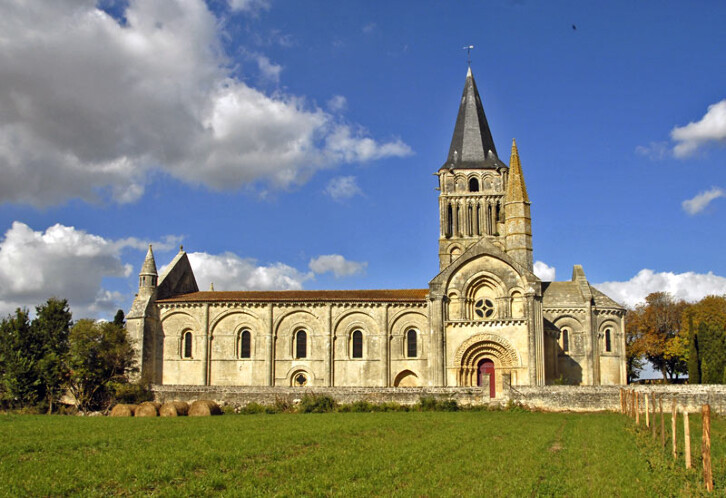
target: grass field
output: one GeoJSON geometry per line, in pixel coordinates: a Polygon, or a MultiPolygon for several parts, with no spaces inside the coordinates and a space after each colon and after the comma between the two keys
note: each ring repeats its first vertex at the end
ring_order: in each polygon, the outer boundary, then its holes
{"type": "MultiPolygon", "coordinates": [[[[637,431],[626,417],[614,414],[557,414],[510,411],[506,412],[445,412],[236,415],[208,418],[136,419],[0,415],[0,495],[168,495],[332,495],[457,496],[461,495],[556,496],[666,496],[702,494],[700,470],[687,471],[644,432],[637,431]]],[[[716,494],[726,495],[726,423],[719,418],[712,423],[716,494]]],[[[692,417],[695,463],[700,467],[700,417],[692,417]]]]}

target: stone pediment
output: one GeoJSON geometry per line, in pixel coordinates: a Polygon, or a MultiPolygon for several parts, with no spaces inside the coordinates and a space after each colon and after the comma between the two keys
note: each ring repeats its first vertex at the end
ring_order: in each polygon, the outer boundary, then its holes
{"type": "Polygon", "coordinates": [[[540,294],[541,282],[539,278],[532,272],[512,258],[485,237],[482,237],[468,248],[453,262],[445,268],[435,277],[429,282],[430,294],[443,294],[451,279],[457,272],[460,269],[474,260],[483,256],[489,256],[498,259],[502,261],[514,269],[529,285],[535,294],[540,294]]]}

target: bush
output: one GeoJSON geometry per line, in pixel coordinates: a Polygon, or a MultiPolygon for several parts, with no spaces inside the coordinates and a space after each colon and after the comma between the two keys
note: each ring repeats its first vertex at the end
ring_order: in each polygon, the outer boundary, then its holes
{"type": "Polygon", "coordinates": [[[458,411],[459,409],[458,403],[454,400],[438,400],[434,397],[421,397],[417,407],[419,411],[450,411],[448,412],[458,411]]]}
{"type": "Polygon", "coordinates": [[[113,392],[114,392],[115,403],[128,404],[139,404],[146,401],[153,401],[153,394],[150,389],[149,384],[142,380],[131,383],[112,383],[113,392]]]}
{"type": "Polygon", "coordinates": [[[240,413],[247,414],[253,414],[268,413],[268,407],[255,402],[252,402],[241,408],[240,413]]]}
{"type": "Polygon", "coordinates": [[[332,397],[327,395],[305,394],[302,399],[299,406],[299,411],[302,413],[323,413],[332,412],[335,410],[336,402],[332,397]]]}

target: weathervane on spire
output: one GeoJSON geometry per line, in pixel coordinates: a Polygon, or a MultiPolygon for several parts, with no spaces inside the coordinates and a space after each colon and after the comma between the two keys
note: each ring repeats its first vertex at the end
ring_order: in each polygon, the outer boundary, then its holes
{"type": "Polygon", "coordinates": [[[473,45],[468,45],[463,47],[464,50],[467,50],[467,63],[470,68],[471,62],[471,55],[470,57],[471,51],[474,47],[473,45]]]}

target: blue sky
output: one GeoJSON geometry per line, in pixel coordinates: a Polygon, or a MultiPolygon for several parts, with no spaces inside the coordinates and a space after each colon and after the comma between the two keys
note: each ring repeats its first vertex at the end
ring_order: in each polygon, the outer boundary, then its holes
{"type": "Polygon", "coordinates": [[[53,294],[69,298],[76,316],[108,317],[131,304],[147,243],[153,243],[159,268],[171,260],[181,243],[189,253],[202,288],[213,281],[217,290],[277,288],[424,288],[437,271],[437,200],[435,172],[446,158],[467,68],[465,45],[473,44],[472,67],[500,156],[507,161],[512,137],[516,137],[532,205],[534,254],[542,278],[569,279],[573,264],[582,264],[590,281],[629,306],[650,292],[665,289],[691,301],[710,293],[726,293],[725,241],[726,139],[726,4],[719,2],[340,2],[241,0],[138,2],[40,1],[4,2],[0,12],[0,311],[34,306],[53,294]]]}

